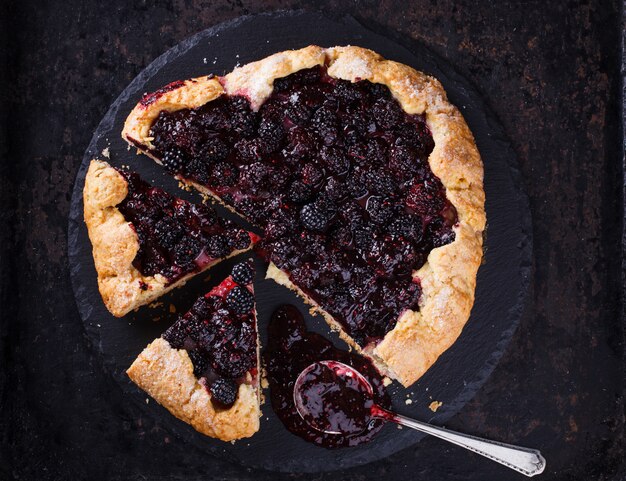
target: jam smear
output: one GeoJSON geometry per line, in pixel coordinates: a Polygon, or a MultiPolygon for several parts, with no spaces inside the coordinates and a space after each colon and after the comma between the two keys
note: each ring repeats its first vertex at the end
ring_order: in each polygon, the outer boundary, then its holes
{"type": "MultiPolygon", "coordinates": [[[[219,285],[197,300],[189,311],[180,317],[162,336],[173,348],[186,350],[192,362],[195,374],[211,395],[211,401],[216,409],[226,409],[232,406],[236,400],[239,385],[243,383],[255,383],[258,374],[257,357],[257,339],[256,318],[254,310],[254,297],[251,284],[239,285],[231,275],[219,285]],[[233,292],[239,292],[239,296],[234,296],[233,292]]],[[[235,270],[240,271],[245,270],[253,275],[254,271],[252,262],[248,260],[236,265],[235,270]]]]}
{"type": "Polygon", "coordinates": [[[264,238],[257,246],[258,254],[285,271],[296,285],[339,322],[348,334],[361,346],[380,341],[406,309],[418,310],[421,287],[411,274],[424,264],[431,250],[454,241],[457,212],[446,198],[444,186],[430,169],[428,158],[435,145],[424,116],[405,113],[387,87],[367,81],[350,82],[329,77],[324,67],[315,67],[275,80],[272,94],[256,112],[245,97],[225,95],[199,108],[160,113],[151,128],[155,154],[170,172],[206,186],[241,214],[264,230],[264,238]]]}
{"type": "Polygon", "coordinates": [[[142,180],[138,174],[122,170],[117,170],[128,182],[128,194],[117,207],[127,221],[131,223],[138,236],[140,247],[132,264],[145,276],[163,275],[170,284],[190,273],[198,271],[219,258],[226,257],[235,250],[248,248],[258,237],[240,228],[232,221],[219,217],[211,206],[203,204],[194,204],[173,196],[161,189],[153,186],[142,180]]]}
{"type": "MultiPolygon", "coordinates": [[[[381,429],[383,422],[379,420],[373,420],[367,424],[365,430],[344,434],[336,434],[324,433],[314,428],[300,416],[295,406],[293,392],[295,381],[303,370],[313,363],[325,360],[335,360],[351,366],[365,376],[373,388],[373,392],[370,398],[377,404],[385,408],[390,406],[391,400],[384,387],[383,378],[369,360],[356,354],[336,349],[329,340],[318,334],[307,331],[301,313],[293,305],[283,305],[274,312],[269,327],[269,342],[265,355],[265,359],[273,409],[289,431],[308,441],[327,448],[335,448],[359,445],[369,441],[381,429]]],[[[334,426],[344,426],[350,423],[347,419],[340,420],[341,416],[365,415],[358,403],[365,403],[354,394],[342,401],[339,395],[335,399],[332,409],[337,416],[332,421],[334,426]]],[[[315,380],[311,378],[309,386],[313,391],[316,384],[315,380]]],[[[326,414],[318,411],[320,417],[326,414]]]]}

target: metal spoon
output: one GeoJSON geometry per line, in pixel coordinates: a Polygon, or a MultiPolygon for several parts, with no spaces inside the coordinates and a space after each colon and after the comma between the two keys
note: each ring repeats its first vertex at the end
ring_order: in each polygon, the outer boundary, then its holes
{"type": "Polygon", "coordinates": [[[315,421],[315,417],[308,409],[302,395],[304,379],[316,369],[319,373],[320,365],[332,370],[337,377],[347,377],[358,380],[372,404],[368,418],[362,420],[363,430],[367,429],[368,424],[375,418],[391,421],[445,440],[474,452],[508,467],[530,477],[543,473],[546,465],[546,461],[538,450],[521,447],[459,433],[408,418],[384,409],[373,402],[373,388],[367,379],[360,373],[351,367],[341,362],[328,360],[311,364],[300,373],[294,385],[294,401],[297,411],[304,420],[315,429],[330,434],[346,434],[338,431],[329,431],[315,421]]]}

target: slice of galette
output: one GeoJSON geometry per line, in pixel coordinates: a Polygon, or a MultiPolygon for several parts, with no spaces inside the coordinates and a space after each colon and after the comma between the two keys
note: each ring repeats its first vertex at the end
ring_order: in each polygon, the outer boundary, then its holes
{"type": "Polygon", "coordinates": [[[107,308],[114,316],[121,317],[139,306],[147,304],[170,290],[183,284],[190,278],[224,259],[250,249],[259,237],[239,227],[231,221],[218,216],[212,207],[202,204],[193,204],[170,194],[145,182],[135,173],[117,169],[104,162],[93,160],[88,170],[83,194],[84,216],[92,246],[100,293],[107,308]]]}
{"type": "Polygon", "coordinates": [[[211,76],[176,82],[142,98],[126,120],[122,136],[180,179],[208,193],[265,230],[257,251],[270,263],[267,276],[298,292],[340,332],[345,340],[371,358],[382,371],[407,386],[416,381],[459,336],[473,306],[477,271],[481,261],[485,218],[482,162],[470,131],[458,109],[449,103],[440,82],[407,66],[384,59],[372,51],[356,47],[310,48],[282,52],[238,68],[224,77],[211,76]]]}
{"type": "Polygon", "coordinates": [[[260,406],[259,373],[259,356],[257,339],[256,310],[252,283],[254,272],[251,260],[235,265],[230,276],[208,293],[197,300],[189,311],[178,319],[160,338],[154,341],[144,349],[127,371],[131,380],[174,415],[201,433],[225,441],[230,441],[252,436],[259,428],[260,406]]]}

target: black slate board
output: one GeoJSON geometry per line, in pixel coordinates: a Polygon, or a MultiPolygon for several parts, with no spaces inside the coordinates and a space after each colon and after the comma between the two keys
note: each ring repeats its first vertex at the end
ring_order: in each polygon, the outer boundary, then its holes
{"type": "MultiPolygon", "coordinates": [[[[145,405],[146,396],[130,383],[124,372],[141,349],[168,326],[176,316],[168,313],[170,302],[184,312],[196,297],[209,289],[225,275],[234,261],[225,262],[211,271],[211,279],[207,282],[200,276],[161,300],[165,306],[161,309],[142,309],[119,321],[107,313],[98,295],[89,243],[82,219],[82,190],[86,169],[91,158],[102,157],[101,151],[108,147],[113,165],[128,165],[147,179],[184,198],[197,201],[198,195],[179,191],[174,180],[164,175],[159,167],[146,157],[136,157],[119,137],[124,119],[143,92],[153,90],[173,80],[211,73],[223,74],[238,64],[243,64],[284,49],[301,47],[313,43],[325,46],[352,44],[374,49],[386,57],[405,63],[435,76],[443,83],[451,100],[462,110],[474,134],[485,164],[488,225],[484,263],[479,272],[476,303],[470,320],[459,340],[420,381],[407,390],[393,385],[394,407],[400,412],[442,425],[471,398],[493,370],[516,327],[522,312],[529,276],[531,248],[529,209],[519,183],[515,157],[498,124],[473,88],[450,66],[419,45],[410,51],[399,44],[365,29],[351,19],[332,21],[318,14],[289,13],[244,18],[206,30],[184,41],[158,58],[135,79],[113,104],[97,129],[85,155],[75,183],[69,222],[69,252],[72,281],[78,306],[90,342],[102,355],[106,368],[127,394],[128,402],[143,403],[149,416],[160,417],[177,437],[176,442],[192,443],[206,451],[248,466],[281,471],[314,472],[349,467],[381,459],[420,440],[421,434],[388,426],[368,445],[342,450],[330,451],[311,445],[288,433],[266,402],[260,432],[255,437],[231,445],[205,438],[175,419],[153,402],[145,405]],[[427,409],[432,399],[444,402],[435,415],[427,409]],[[410,406],[404,403],[408,393],[413,402],[410,406]],[[161,317],[161,323],[153,322],[154,317],[161,317]]],[[[261,337],[272,310],[279,304],[289,302],[304,307],[292,294],[268,281],[256,283],[261,337]]],[[[321,320],[308,317],[307,324],[314,330],[327,334],[328,330],[321,320]]],[[[264,269],[257,259],[257,268],[264,269]]]]}

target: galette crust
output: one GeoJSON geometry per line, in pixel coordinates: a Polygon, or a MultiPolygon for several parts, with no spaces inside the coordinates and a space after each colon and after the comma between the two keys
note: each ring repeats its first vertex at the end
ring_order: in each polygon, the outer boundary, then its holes
{"type": "MultiPolygon", "coordinates": [[[[83,194],[84,210],[84,217],[92,247],[100,294],[107,309],[116,317],[121,317],[138,307],[149,303],[171,290],[185,284],[187,280],[223,260],[220,258],[206,265],[201,271],[193,272],[168,285],[166,278],[159,274],[152,276],[143,276],[132,264],[139,248],[138,237],[131,225],[116,207],[126,196],[128,192],[127,183],[123,176],[104,161],[92,160],[86,176],[83,194]]],[[[250,248],[233,251],[228,257],[236,255],[250,248]]]]}
{"type": "Polygon", "coordinates": [[[258,387],[244,383],[239,386],[237,399],[231,408],[224,410],[216,410],[211,401],[211,396],[208,391],[194,375],[192,362],[184,349],[173,349],[165,339],[158,338],[146,347],[126,372],[132,381],[179,419],[189,424],[200,433],[225,441],[231,441],[252,436],[259,428],[261,411],[259,406],[258,387]]]}
{"type": "MultiPolygon", "coordinates": [[[[386,85],[407,113],[424,115],[433,136],[435,147],[428,159],[431,169],[444,185],[447,197],[457,210],[458,222],[454,229],[456,237],[453,243],[431,250],[426,263],[413,276],[422,286],[419,312],[408,310],[403,313],[394,328],[376,345],[366,346],[362,351],[371,357],[382,372],[408,386],[421,377],[444,351],[455,342],[469,318],[475,295],[476,276],[482,257],[482,238],[486,220],[484,208],[483,165],[472,134],[458,109],[450,104],[440,82],[405,65],[385,59],[373,51],[354,46],[327,48],[310,46],[303,49],[281,52],[238,68],[220,79],[223,91],[231,95],[246,95],[257,109],[271,93],[274,80],[316,65],[327,65],[329,76],[350,81],[366,80],[386,85]]],[[[161,109],[171,107],[170,101],[161,98],[147,106],[139,105],[131,112],[127,125],[134,124],[142,114],[153,120],[161,109]]],[[[267,276],[299,292],[309,304],[315,304],[295,286],[282,271],[270,266],[267,276]]],[[[200,105],[198,94],[184,86],[177,99],[188,97],[189,104],[176,104],[178,109],[200,105]]],[[[125,126],[123,137],[152,157],[149,138],[137,143],[125,126]]],[[[181,179],[213,197],[218,198],[209,188],[181,179]]],[[[338,326],[329,314],[316,307],[333,326],[338,326]]],[[[142,124],[140,131],[148,134],[152,121],[142,124]]],[[[355,347],[359,347],[343,332],[342,337],[355,347]]]]}

